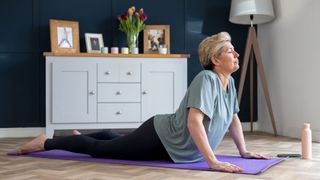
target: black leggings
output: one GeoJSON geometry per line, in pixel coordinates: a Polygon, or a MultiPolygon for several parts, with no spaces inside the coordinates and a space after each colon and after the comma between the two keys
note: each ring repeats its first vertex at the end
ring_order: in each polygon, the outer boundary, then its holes
{"type": "Polygon", "coordinates": [[[110,130],[90,134],[86,135],[75,135],[55,138],[51,139],[47,139],[44,146],[45,150],[51,150],[56,149],[65,150],[78,153],[82,153],[91,155],[92,157],[105,158],[119,159],[136,160],[168,160],[172,161],[160,140],[154,128],[153,117],[152,117],[141,125],[141,126],[129,134],[122,136],[110,130]]]}

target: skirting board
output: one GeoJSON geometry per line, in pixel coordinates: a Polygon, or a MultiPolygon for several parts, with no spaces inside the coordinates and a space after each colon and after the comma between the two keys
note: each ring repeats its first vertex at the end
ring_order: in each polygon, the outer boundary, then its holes
{"type": "Polygon", "coordinates": [[[0,128],[0,138],[7,138],[24,137],[35,137],[41,134],[45,133],[45,128],[0,128]]]}
{"type": "Polygon", "coordinates": [[[312,131],[312,137],[313,141],[320,143],[320,131],[312,131]]]}
{"type": "MultiPolygon", "coordinates": [[[[0,138],[4,138],[21,137],[35,137],[41,134],[45,133],[45,128],[0,128],[0,138]]],[[[250,131],[250,123],[244,122],[246,123],[242,123],[243,131],[250,131]]],[[[254,122],[253,125],[253,130],[255,131],[259,130],[256,122],[254,122]]]]}
{"type": "MultiPolygon", "coordinates": [[[[242,123],[242,127],[243,131],[251,131],[250,124],[250,122],[242,122],[241,125],[242,123]]],[[[257,122],[253,122],[253,131],[259,131],[260,130],[258,126],[258,123],[257,122]]]]}
{"type": "MultiPolygon", "coordinates": [[[[287,136],[299,139],[301,138],[301,129],[299,128],[293,127],[289,127],[291,128],[286,128],[284,129],[284,133],[282,134],[285,134],[287,136]]],[[[318,130],[312,129],[312,128],[311,126],[312,134],[312,141],[315,142],[320,142],[320,131],[318,130]]]]}

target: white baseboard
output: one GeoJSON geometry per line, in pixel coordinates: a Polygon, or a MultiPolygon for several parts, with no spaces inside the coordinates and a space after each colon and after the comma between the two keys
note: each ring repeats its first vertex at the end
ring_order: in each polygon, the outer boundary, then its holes
{"type": "Polygon", "coordinates": [[[41,134],[45,133],[45,128],[0,128],[0,138],[4,138],[19,137],[35,137],[41,134]]]}
{"type": "MultiPolygon", "coordinates": [[[[243,122],[241,123],[243,130],[244,131],[251,131],[250,122],[243,122]]],[[[257,122],[253,122],[253,131],[259,131],[258,123],[257,122]]]]}
{"type": "MultiPolygon", "coordinates": [[[[35,137],[41,134],[45,133],[45,128],[34,128],[30,127],[32,128],[0,128],[0,138],[4,138],[19,137],[35,137]]],[[[250,123],[248,122],[244,122],[246,123],[242,123],[243,131],[250,131],[250,123]]],[[[258,130],[258,126],[256,122],[254,122],[253,125],[253,130],[256,131],[258,130]]]]}
{"type": "Polygon", "coordinates": [[[312,131],[312,137],[313,141],[318,142],[320,142],[320,131],[314,131],[316,130],[312,131]]]}

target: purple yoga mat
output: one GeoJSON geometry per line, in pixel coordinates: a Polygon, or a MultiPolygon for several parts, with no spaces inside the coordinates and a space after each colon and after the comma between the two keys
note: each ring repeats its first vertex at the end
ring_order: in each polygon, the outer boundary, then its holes
{"type": "MultiPolygon", "coordinates": [[[[24,155],[23,156],[37,157],[44,158],[60,159],[67,160],[73,160],[90,162],[109,163],[130,165],[145,166],[159,167],[170,168],[187,169],[194,170],[204,170],[211,171],[208,166],[206,162],[187,163],[181,164],[171,162],[167,161],[142,161],[124,160],[110,159],[98,158],[94,158],[90,156],[85,154],[75,153],[67,151],[59,150],[51,150],[49,151],[37,152],[24,155]]],[[[219,161],[223,161],[231,163],[236,165],[244,169],[243,174],[258,174],[265,171],[272,166],[284,160],[280,158],[273,158],[269,160],[257,159],[245,159],[238,156],[222,155],[216,155],[219,161]]]]}

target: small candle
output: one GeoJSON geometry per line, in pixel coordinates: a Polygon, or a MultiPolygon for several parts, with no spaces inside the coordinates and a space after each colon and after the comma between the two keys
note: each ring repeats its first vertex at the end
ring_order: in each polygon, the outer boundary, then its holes
{"type": "Polygon", "coordinates": [[[132,54],[139,54],[139,50],[136,46],[136,48],[132,48],[131,53],[132,54]]]}
{"type": "Polygon", "coordinates": [[[112,47],[111,49],[111,53],[114,54],[118,54],[119,52],[119,48],[117,47],[112,47]]]}
{"type": "Polygon", "coordinates": [[[159,50],[159,54],[167,54],[167,48],[161,48],[160,46],[159,50]]]}
{"type": "Polygon", "coordinates": [[[121,49],[121,53],[124,54],[129,54],[129,50],[128,47],[122,47],[121,49]]]}
{"type": "Polygon", "coordinates": [[[101,52],[107,54],[108,52],[108,47],[102,47],[101,50],[101,52]]]}

